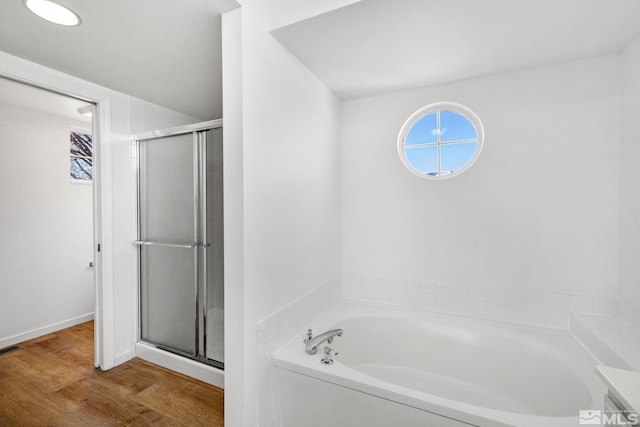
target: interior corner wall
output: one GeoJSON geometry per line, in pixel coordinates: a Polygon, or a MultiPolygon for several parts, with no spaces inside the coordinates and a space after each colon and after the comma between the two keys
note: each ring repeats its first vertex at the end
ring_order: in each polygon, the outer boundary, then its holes
{"type": "Polygon", "coordinates": [[[72,127],[90,130],[92,124],[31,109],[1,104],[2,100],[0,95],[0,236],[0,311],[2,318],[0,325],[0,348],[79,323],[93,319],[94,303],[93,269],[88,264],[93,260],[92,207],[92,185],[71,182],[69,172],[69,134],[72,127]]]}
{"type": "Polygon", "coordinates": [[[621,56],[622,60],[621,105],[622,118],[621,122],[622,130],[620,160],[620,288],[621,313],[624,318],[633,323],[640,331],[640,262],[640,196],[640,46],[640,37],[624,51],[621,56]]]}
{"type": "Polygon", "coordinates": [[[329,280],[340,278],[340,180],[339,151],[340,101],[268,32],[266,2],[259,0],[243,1],[242,23],[244,231],[245,365],[246,372],[245,425],[255,427],[259,411],[270,411],[271,402],[268,384],[269,366],[258,361],[256,351],[256,325],[258,321],[289,304],[329,280]]]}
{"type": "MultiPolygon", "coordinates": [[[[568,322],[568,312],[575,304],[598,312],[614,312],[618,279],[618,253],[620,136],[619,55],[615,55],[495,75],[351,101],[343,104],[342,148],[343,266],[345,273],[356,275],[373,287],[389,282],[399,300],[409,283],[420,280],[432,285],[442,283],[447,295],[435,299],[435,309],[441,301],[449,310],[466,314],[491,314],[492,308],[506,308],[521,320],[526,307],[540,309],[536,315],[561,314],[557,327],[568,322]],[[398,157],[397,136],[405,120],[419,108],[438,101],[458,102],[474,110],[483,122],[486,134],[484,148],[476,163],[461,175],[443,181],[423,180],[408,171],[398,157]],[[473,303],[451,310],[463,295],[473,303]],[[459,285],[460,295],[452,298],[453,285],[459,285]]],[[[637,165],[632,173],[638,183],[637,165]]],[[[637,155],[638,144],[632,145],[637,155]]]]}
{"type": "Polygon", "coordinates": [[[225,391],[224,395],[225,423],[231,426],[244,426],[245,412],[244,400],[247,394],[245,367],[245,342],[250,340],[245,334],[244,248],[243,136],[242,43],[242,8],[237,8],[222,14],[223,96],[224,124],[223,129],[223,178],[224,210],[224,295],[225,317],[224,329],[225,349],[225,391]]]}
{"type": "Polygon", "coordinates": [[[137,301],[136,252],[132,242],[135,238],[136,206],[134,149],[131,135],[145,131],[170,127],[196,122],[193,117],[112,90],[78,78],[5,53],[0,51],[0,73],[56,90],[109,104],[109,123],[102,123],[108,127],[111,169],[108,174],[111,178],[111,206],[107,207],[112,218],[112,248],[103,247],[103,251],[110,251],[113,257],[113,270],[109,273],[113,283],[112,293],[113,297],[113,360],[106,361],[106,366],[113,366],[124,362],[134,356],[133,349],[137,334],[137,301]]]}
{"type": "Polygon", "coordinates": [[[325,0],[321,2],[313,0],[267,0],[268,6],[269,29],[274,30],[322,14],[360,1],[362,0],[325,0]]]}

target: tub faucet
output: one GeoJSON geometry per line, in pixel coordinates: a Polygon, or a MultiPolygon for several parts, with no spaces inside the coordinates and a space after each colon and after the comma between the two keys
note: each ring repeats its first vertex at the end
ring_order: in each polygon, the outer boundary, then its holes
{"type": "Polygon", "coordinates": [[[306,354],[311,355],[316,354],[319,346],[326,341],[326,342],[330,344],[335,336],[340,336],[344,333],[342,329],[333,329],[312,338],[309,332],[308,338],[305,342],[305,350],[306,354]]]}

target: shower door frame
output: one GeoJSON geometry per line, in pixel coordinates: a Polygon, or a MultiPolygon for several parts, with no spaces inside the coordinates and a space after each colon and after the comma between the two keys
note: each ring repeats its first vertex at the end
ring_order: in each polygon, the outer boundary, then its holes
{"type": "Polygon", "coordinates": [[[209,121],[166,129],[147,132],[133,136],[135,147],[136,194],[136,239],[133,243],[137,245],[137,277],[138,293],[137,340],[153,346],[159,349],[224,370],[224,362],[208,359],[206,354],[208,302],[207,293],[207,257],[206,252],[212,244],[207,241],[207,226],[206,222],[207,214],[207,182],[206,178],[207,152],[205,131],[223,128],[223,119],[209,121]],[[194,206],[194,242],[190,244],[165,244],[158,242],[141,241],[141,192],[140,141],[150,142],[157,139],[188,134],[192,134],[193,142],[194,206]],[[194,355],[156,342],[142,338],[142,247],[148,245],[162,245],[194,249],[195,299],[194,303],[195,311],[195,337],[194,355]]]}

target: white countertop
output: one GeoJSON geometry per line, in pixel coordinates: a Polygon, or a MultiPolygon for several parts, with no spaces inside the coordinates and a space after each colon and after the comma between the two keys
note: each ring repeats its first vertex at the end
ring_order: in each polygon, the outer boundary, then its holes
{"type": "Polygon", "coordinates": [[[602,379],[609,389],[620,401],[625,407],[625,409],[636,411],[640,411],[640,372],[626,370],[604,366],[597,366],[596,371],[601,379],[602,379]]]}

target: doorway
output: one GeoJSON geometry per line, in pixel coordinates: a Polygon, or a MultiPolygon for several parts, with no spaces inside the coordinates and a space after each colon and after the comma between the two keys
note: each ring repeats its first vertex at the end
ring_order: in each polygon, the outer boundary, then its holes
{"type": "Polygon", "coordinates": [[[0,287],[3,297],[0,301],[1,320],[0,325],[0,348],[5,347],[95,319],[94,198],[93,183],[95,178],[94,155],[96,144],[93,115],[95,105],[91,101],[55,92],[0,76],[0,223],[0,235],[4,236],[0,243],[0,287]]]}

